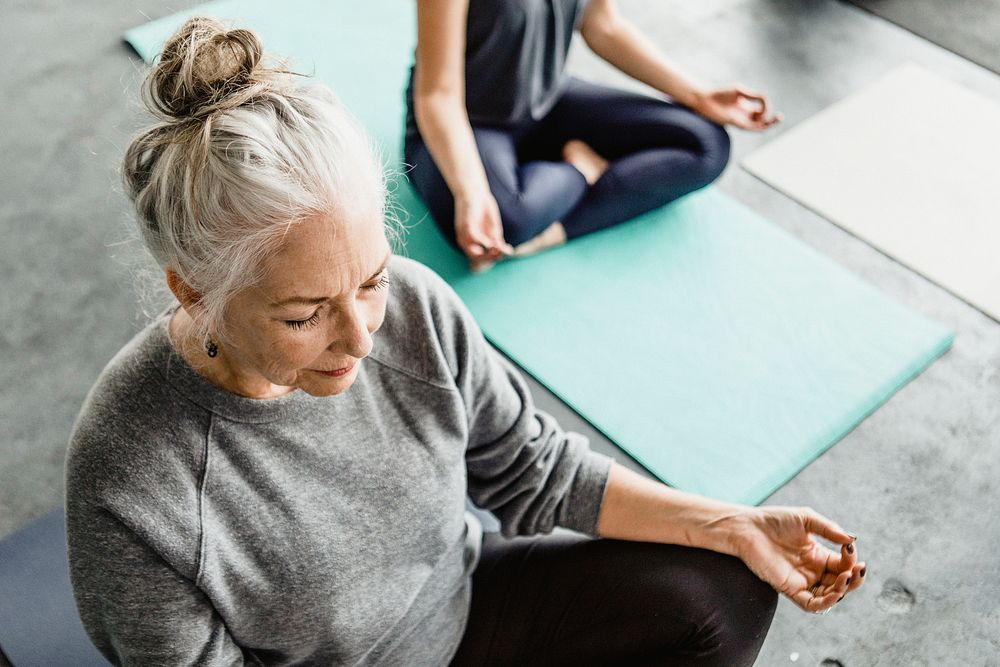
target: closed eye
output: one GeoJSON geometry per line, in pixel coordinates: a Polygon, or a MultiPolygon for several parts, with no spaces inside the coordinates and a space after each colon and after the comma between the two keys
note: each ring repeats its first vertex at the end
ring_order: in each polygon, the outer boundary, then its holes
{"type": "Polygon", "coordinates": [[[315,325],[319,320],[319,312],[318,310],[308,318],[301,320],[286,320],[285,324],[291,328],[297,330],[301,330],[315,325]]]}
{"type": "Polygon", "coordinates": [[[363,289],[373,292],[379,291],[388,287],[390,282],[387,271],[384,271],[376,283],[362,286],[363,289]]]}
{"type": "MultiPolygon", "coordinates": [[[[298,320],[284,320],[284,323],[289,327],[296,330],[302,330],[316,325],[320,318],[320,310],[316,310],[309,318],[298,320]]],[[[387,271],[383,270],[377,281],[371,284],[361,286],[361,289],[370,292],[377,292],[387,288],[390,282],[387,271]]]]}

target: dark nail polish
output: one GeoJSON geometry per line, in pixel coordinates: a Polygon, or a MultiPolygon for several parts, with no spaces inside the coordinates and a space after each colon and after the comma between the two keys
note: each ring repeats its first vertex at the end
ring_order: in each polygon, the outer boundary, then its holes
{"type": "Polygon", "coordinates": [[[859,573],[861,577],[864,577],[866,574],[866,567],[863,567],[860,571],[859,573]]]}
{"type": "Polygon", "coordinates": [[[849,577],[846,583],[847,586],[850,586],[853,581],[853,580],[852,576],[850,579],[849,577]]]}
{"type": "Polygon", "coordinates": [[[844,599],[844,596],[841,596],[837,601],[838,603],[844,599]]]}
{"type": "Polygon", "coordinates": [[[853,554],[855,550],[853,543],[851,543],[847,545],[846,550],[849,554],[853,554]]]}
{"type": "Polygon", "coordinates": [[[852,540],[857,540],[858,538],[858,536],[854,534],[850,533],[847,533],[848,536],[852,538],[852,540]]]}

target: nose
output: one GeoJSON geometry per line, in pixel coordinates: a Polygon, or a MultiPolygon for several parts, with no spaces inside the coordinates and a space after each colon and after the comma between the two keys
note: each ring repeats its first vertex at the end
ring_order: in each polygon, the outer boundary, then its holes
{"type": "Polygon", "coordinates": [[[336,321],[332,343],[328,346],[331,351],[349,355],[359,359],[367,356],[372,351],[373,341],[368,326],[365,310],[361,305],[356,302],[349,307],[344,309],[336,321]]]}

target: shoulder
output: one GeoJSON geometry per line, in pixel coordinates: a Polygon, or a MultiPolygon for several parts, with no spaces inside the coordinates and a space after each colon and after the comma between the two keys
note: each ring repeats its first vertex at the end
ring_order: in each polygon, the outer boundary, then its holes
{"type": "Polygon", "coordinates": [[[384,323],[375,336],[376,343],[372,355],[375,360],[418,376],[432,383],[452,385],[461,357],[470,340],[481,336],[478,328],[462,301],[450,286],[432,270],[413,260],[397,256],[390,263],[390,291],[384,323]]]}
{"type": "Polygon", "coordinates": [[[435,312],[442,310],[451,311],[462,308],[461,301],[450,285],[431,269],[415,260],[396,255],[391,258],[389,266],[393,293],[390,299],[390,309],[394,306],[398,309],[422,313],[429,309],[435,312]]]}
{"type": "Polygon", "coordinates": [[[162,316],[140,332],[107,364],[87,396],[75,423],[70,440],[66,465],[67,496],[102,505],[116,501],[133,502],[132,493],[148,492],[150,483],[155,480],[157,487],[183,484],[200,465],[200,452],[197,446],[197,434],[207,429],[209,414],[186,400],[166,382],[161,366],[170,358],[169,345],[162,316]]]}

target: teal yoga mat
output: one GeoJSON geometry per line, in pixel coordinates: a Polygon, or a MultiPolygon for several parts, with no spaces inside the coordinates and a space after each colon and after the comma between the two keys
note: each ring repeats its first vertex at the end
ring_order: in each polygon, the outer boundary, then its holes
{"type": "MultiPolygon", "coordinates": [[[[446,244],[409,188],[400,182],[396,198],[412,224],[405,253],[433,267],[455,287],[493,343],[661,479],[677,487],[732,501],[759,503],[860,422],[951,345],[952,337],[944,327],[908,310],[720,192],[708,189],[613,229],[600,232],[535,257],[502,263],[486,274],[470,275],[461,256],[446,244]]],[[[380,141],[390,160],[398,160],[403,122],[403,90],[413,50],[413,1],[367,3],[325,2],[220,2],[197,8],[257,29],[270,50],[292,56],[294,66],[331,85],[380,141]]],[[[179,15],[137,28],[125,37],[147,60],[184,17],[179,15]]]]}

